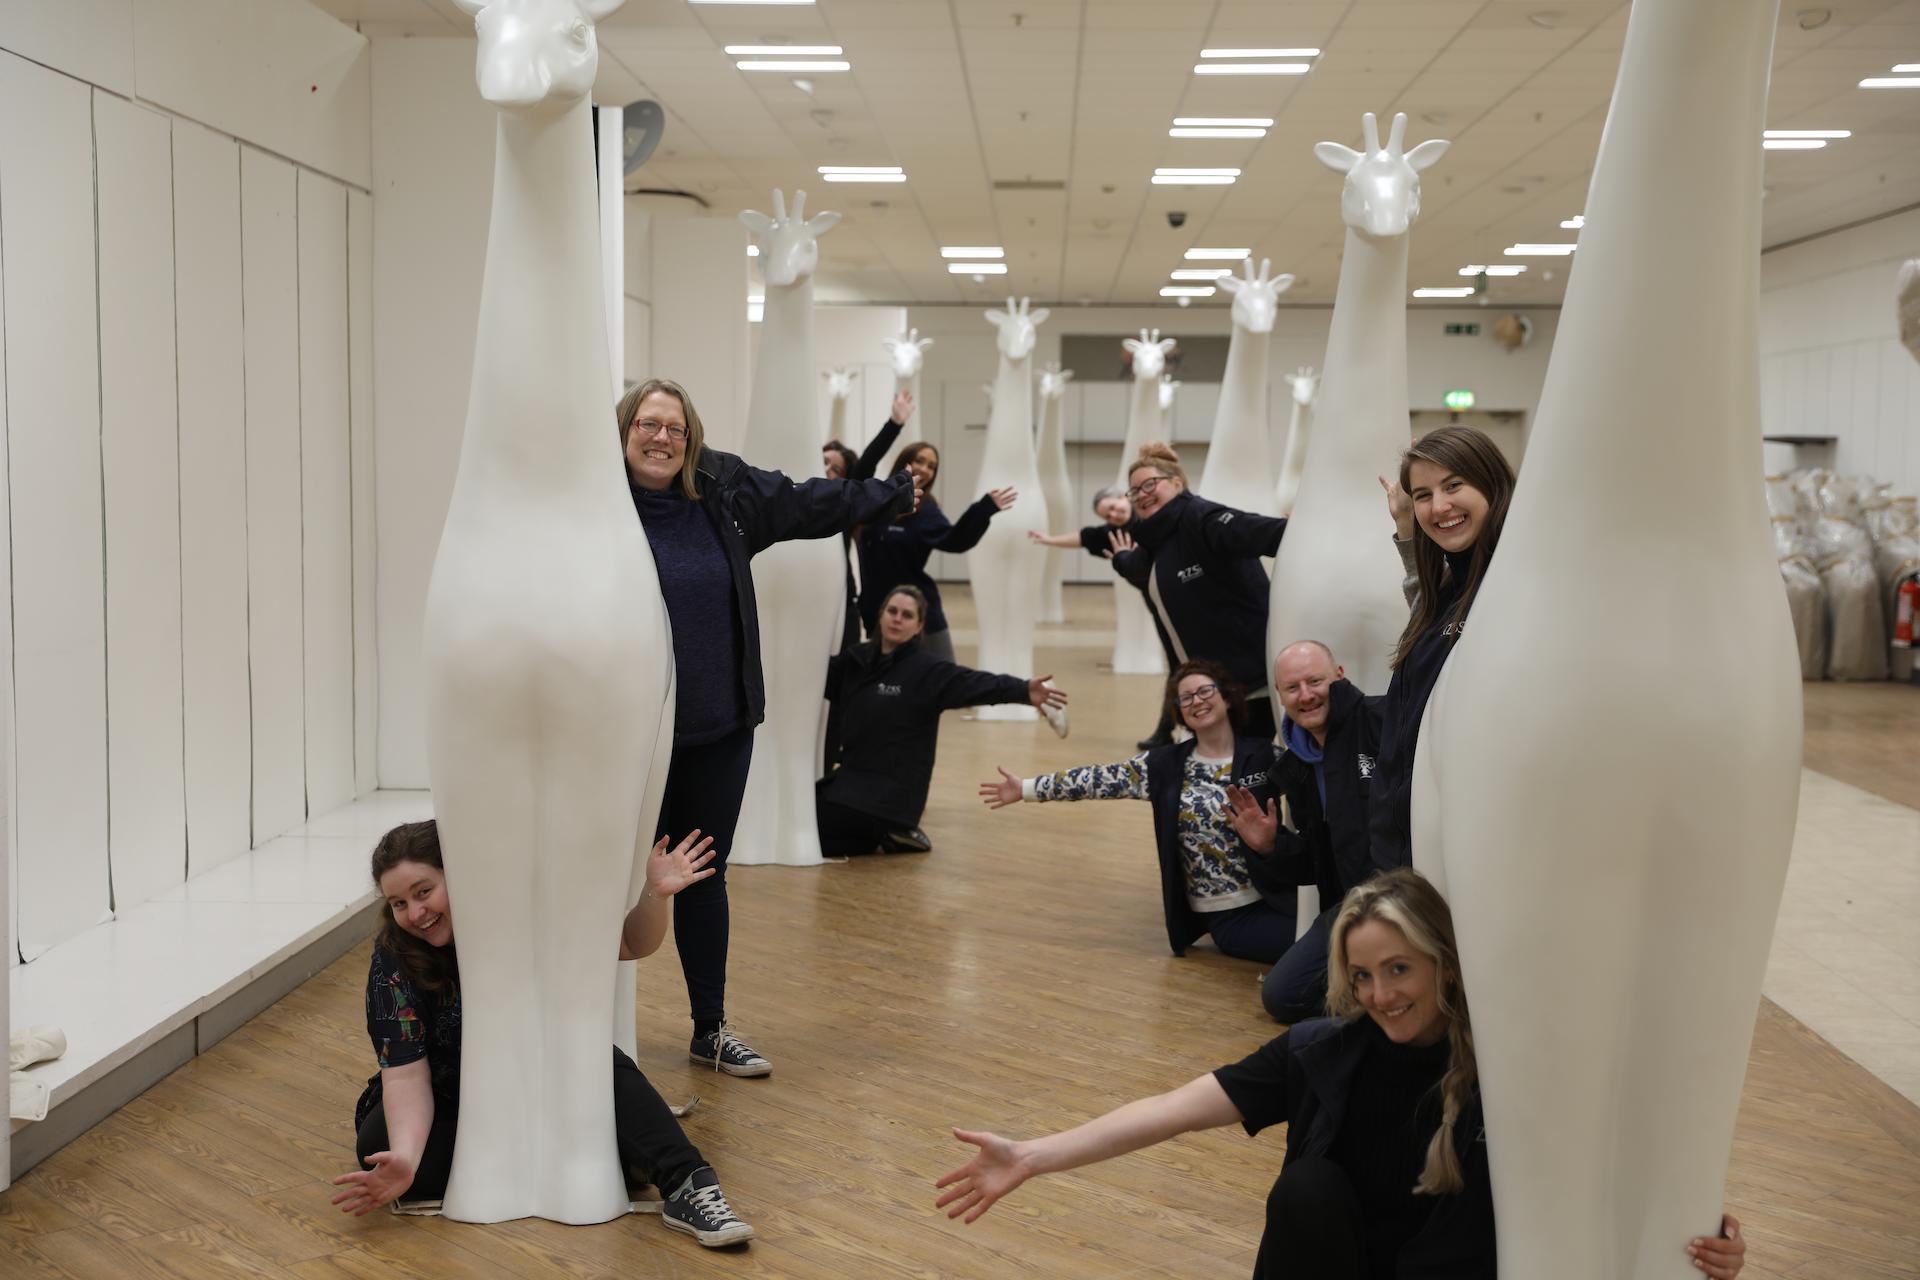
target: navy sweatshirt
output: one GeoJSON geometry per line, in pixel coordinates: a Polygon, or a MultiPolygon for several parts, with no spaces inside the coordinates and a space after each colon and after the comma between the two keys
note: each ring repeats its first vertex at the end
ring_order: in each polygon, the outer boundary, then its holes
{"type": "Polygon", "coordinates": [[[1385,697],[1378,759],[1371,790],[1371,857],[1376,868],[1384,870],[1412,865],[1410,807],[1414,760],[1420,726],[1430,696],[1458,635],[1464,632],[1465,618],[1456,626],[1448,620],[1458,602],[1471,566],[1472,549],[1447,556],[1448,571],[1439,592],[1433,619],[1417,639],[1392,679],[1385,697]]]}
{"type": "Polygon", "coordinates": [[[747,704],[741,677],[739,622],[735,606],[732,573],[716,530],[700,505],[687,499],[676,486],[659,492],[629,485],[653,554],[670,623],[676,671],[675,746],[693,746],[717,741],[747,724],[747,704]]]}

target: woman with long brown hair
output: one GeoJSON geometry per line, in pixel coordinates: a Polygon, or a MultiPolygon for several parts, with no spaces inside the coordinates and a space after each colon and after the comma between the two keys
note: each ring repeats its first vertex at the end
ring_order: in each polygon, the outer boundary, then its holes
{"type": "Polygon", "coordinates": [[[1394,674],[1385,695],[1379,753],[1372,779],[1370,847],[1374,866],[1383,869],[1411,866],[1411,792],[1416,741],[1426,704],[1455,641],[1464,633],[1472,603],[1495,552],[1515,486],[1515,473],[1491,438],[1470,427],[1449,424],[1416,440],[1402,458],[1397,485],[1382,478],[1403,559],[1411,558],[1410,619],[1393,655],[1394,674]]]}
{"type": "MultiPolygon", "coordinates": [[[[1013,1141],[993,1133],[954,1129],[954,1137],[980,1149],[970,1163],[941,1177],[936,1205],[971,1223],[1029,1178],[1101,1161],[1190,1132],[1239,1122],[1251,1135],[1283,1122],[1287,1127],[1286,1155],[1269,1197],[1254,1280],[1296,1276],[1322,1280],[1489,1280],[1496,1275],[1496,1239],[1487,1145],[1483,1138],[1477,1062],[1450,911],[1425,878],[1408,869],[1383,874],[1347,893],[1329,938],[1328,1004],[1335,1016],[1297,1024],[1251,1054],[1168,1093],[1132,1102],[1076,1128],[1032,1140],[1013,1141]]],[[[1721,1236],[1672,1242],[1701,1272],[1721,1280],[1738,1275],[1746,1252],[1736,1220],[1726,1217],[1721,1236]]]]}

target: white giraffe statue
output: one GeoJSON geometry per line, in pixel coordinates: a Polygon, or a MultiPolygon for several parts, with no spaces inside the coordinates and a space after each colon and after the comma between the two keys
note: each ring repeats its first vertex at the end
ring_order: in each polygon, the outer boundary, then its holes
{"type": "Polygon", "coordinates": [[[859,376],[859,368],[852,366],[837,366],[830,370],[822,371],[821,377],[826,381],[829,397],[829,419],[825,438],[849,443],[845,434],[847,427],[847,406],[852,394],[854,379],[859,376]]]}
{"type": "MultiPolygon", "coordinates": [[[[826,706],[822,693],[828,661],[840,634],[844,550],[839,538],[779,542],[754,558],[752,568],[762,635],[773,640],[762,651],[766,717],[757,730],[731,861],[736,865],[816,865],[821,863],[813,790],[818,777],[826,706]]],[[[766,298],[741,453],[753,463],[800,479],[817,474],[825,439],[815,413],[812,275],[818,263],[818,238],[840,220],[840,214],[826,211],[806,219],[804,191],[795,191],[790,214],[781,191],[772,192],[773,216],[749,209],[739,215],[756,242],[766,298]]]]}
{"type": "Polygon", "coordinates": [[[1660,1280],[1696,1275],[1682,1251],[1691,1237],[1718,1234],[1734,1125],[1796,817],[1802,734],[1799,664],[1763,502],[1757,340],[1763,129],[1777,0],[1635,0],[1585,208],[1586,221],[1524,467],[1493,562],[1428,706],[1415,761],[1414,856],[1452,901],[1483,1087],[1503,1275],[1586,1280],[1660,1280]],[[1630,383],[1644,412],[1618,414],[1618,389],[1630,383]],[[1707,634],[1741,637],[1692,662],[1707,634]]]}
{"type": "Polygon", "coordinates": [[[1302,366],[1292,374],[1284,375],[1291,392],[1291,411],[1283,458],[1276,487],[1276,514],[1290,517],[1297,500],[1301,476],[1312,428],[1312,408],[1320,378],[1310,366],[1302,366]]]}
{"type": "MultiPolygon", "coordinates": [[[[979,638],[977,666],[982,670],[1025,675],[1033,674],[1033,634],[1040,610],[1045,551],[1026,536],[1027,524],[1018,518],[991,521],[984,536],[966,558],[977,611],[979,638]]],[[[1016,489],[1026,504],[1039,505],[1041,484],[1032,423],[1031,358],[1038,326],[1050,315],[1046,308],[1029,309],[1028,298],[1009,298],[1006,310],[986,310],[985,317],[997,330],[998,365],[995,382],[989,392],[990,410],[981,462],[973,491],[983,493],[1009,487],[1016,489]]],[[[1033,706],[980,706],[975,713],[979,720],[1033,720],[1039,716],[1033,706]]]]}
{"type": "Polygon", "coordinates": [[[631,964],[620,1004],[615,956],[623,915],[638,891],[672,746],[672,645],[651,553],[634,511],[607,402],[609,375],[589,94],[598,62],[594,28],[621,0],[457,0],[478,22],[478,90],[498,111],[494,185],[467,417],[455,482],[426,598],[423,643],[429,772],[450,891],[470,945],[460,963],[465,1051],[460,1083],[462,1118],[442,1210],[447,1217],[484,1223],[534,1215],[568,1223],[603,1222],[629,1210],[614,1139],[609,1038],[633,1044],[631,964]]]}
{"type": "Polygon", "coordinates": [[[896,394],[902,390],[911,391],[917,406],[921,401],[921,378],[925,350],[934,344],[934,338],[919,338],[916,328],[910,328],[905,335],[895,338],[882,340],[894,376],[896,394]]]}
{"type": "Polygon", "coordinates": [[[1223,275],[1216,283],[1234,296],[1232,311],[1233,328],[1212,434],[1198,489],[1203,496],[1230,507],[1266,515],[1277,514],[1274,490],[1267,480],[1273,471],[1268,415],[1269,397],[1268,363],[1271,338],[1277,315],[1277,299],[1295,282],[1291,273],[1272,277],[1270,260],[1262,259],[1256,275],[1250,258],[1242,260],[1243,276],[1223,275]]]}
{"type": "MultiPolygon", "coordinates": [[[[1143,445],[1166,437],[1166,417],[1160,385],[1168,354],[1177,344],[1174,338],[1161,339],[1158,329],[1141,329],[1139,338],[1123,338],[1122,347],[1131,354],[1132,391],[1129,400],[1128,427],[1115,484],[1126,487],[1127,470],[1143,445]]],[[[1164,674],[1167,666],[1150,611],[1138,591],[1115,575],[1116,634],[1111,666],[1116,674],[1164,674]]]]}
{"type": "Polygon", "coordinates": [[[1363,116],[1364,151],[1322,141],[1314,151],[1324,165],[1346,175],[1340,207],[1347,230],[1311,444],[1306,451],[1296,502],[1274,566],[1267,637],[1270,662],[1284,646],[1307,637],[1328,643],[1356,686],[1370,694],[1383,694],[1391,677],[1390,654],[1408,619],[1400,562],[1383,520],[1378,475],[1395,468],[1410,439],[1406,333],[1408,233],[1420,210],[1419,173],[1441,158],[1449,143],[1431,139],[1403,152],[1406,116],[1396,114],[1386,147],[1381,147],[1374,115],[1363,116]]]}
{"type": "MultiPolygon", "coordinates": [[[[1071,474],[1066,455],[1062,401],[1074,371],[1062,369],[1056,361],[1043,366],[1039,380],[1041,415],[1037,446],[1040,492],[1044,500],[1046,528],[1050,530],[1071,528],[1078,524],[1073,506],[1071,474]]],[[[1050,547],[1046,549],[1041,622],[1058,623],[1066,622],[1063,588],[1070,552],[1050,547]]]]}
{"type": "Polygon", "coordinates": [[[1172,423],[1172,412],[1174,403],[1182,383],[1169,375],[1163,374],[1159,383],[1159,407],[1161,418],[1163,436],[1172,423]]]}

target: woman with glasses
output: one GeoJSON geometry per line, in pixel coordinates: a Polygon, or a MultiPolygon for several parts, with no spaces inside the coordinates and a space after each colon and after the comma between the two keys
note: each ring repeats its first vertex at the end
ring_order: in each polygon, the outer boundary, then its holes
{"type": "Polygon", "coordinates": [[[1180,664],[1169,678],[1165,700],[1194,736],[1185,741],[1157,747],[1115,764],[1082,766],[1025,780],[1000,767],[1000,780],[980,784],[982,800],[993,810],[1023,801],[1141,799],[1151,803],[1169,947],[1177,956],[1204,934],[1226,955],[1272,964],[1285,952],[1295,936],[1295,887],[1276,883],[1235,832],[1227,790],[1234,785],[1265,801],[1273,794],[1268,776],[1275,759],[1271,738],[1245,734],[1243,696],[1224,668],[1214,662],[1191,659],[1180,664]]]}
{"type": "Polygon", "coordinates": [[[925,568],[933,551],[957,554],[969,551],[980,542],[992,517],[1012,506],[1018,494],[1013,487],[990,491],[967,508],[957,521],[950,522],[930,493],[941,463],[938,450],[925,440],[906,444],[894,458],[892,475],[912,475],[917,489],[926,496],[915,509],[884,521],[867,523],[860,532],[858,542],[861,582],[859,609],[867,635],[878,636],[881,606],[897,586],[913,585],[928,602],[921,645],[928,654],[952,662],[955,656],[938,587],[925,568]]]}
{"type": "MultiPolygon", "coordinates": [[[[615,409],[632,496],[657,565],[662,594],[672,629],[676,694],[673,751],[655,835],[698,828],[713,838],[714,874],[674,897],[674,937],[689,995],[693,1028],[691,1060],[735,1076],[765,1076],[772,1065],[737,1037],[724,1020],[729,921],[725,871],[748,772],[754,729],[764,718],[765,702],[756,601],[749,563],[752,556],[780,540],[831,537],[859,523],[886,520],[918,503],[918,489],[911,474],[880,480],[793,479],[705,446],[703,426],[687,392],[675,382],[654,378],[629,389],[615,409]]],[[[635,662],[659,661],[659,654],[638,653],[635,662]]]]}
{"type": "Polygon", "coordinates": [[[1187,478],[1174,451],[1163,442],[1145,444],[1128,471],[1129,495],[1136,518],[1131,527],[1111,533],[1114,569],[1146,594],[1151,609],[1180,659],[1206,659],[1219,663],[1247,693],[1247,734],[1270,740],[1277,728],[1267,685],[1265,642],[1270,581],[1259,557],[1276,555],[1287,521],[1221,506],[1189,491],[1187,478]]]}

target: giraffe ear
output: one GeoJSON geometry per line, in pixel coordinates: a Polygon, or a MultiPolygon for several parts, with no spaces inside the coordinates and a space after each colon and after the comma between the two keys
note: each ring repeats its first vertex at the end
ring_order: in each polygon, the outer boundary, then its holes
{"type": "Polygon", "coordinates": [[[806,228],[810,234],[817,237],[839,223],[844,215],[835,211],[824,211],[807,220],[806,228]]]}
{"type": "Polygon", "coordinates": [[[1129,337],[1122,340],[1122,345],[1124,349],[1130,353],[1136,353],[1142,348],[1143,344],[1141,340],[1129,337]]]}
{"type": "Polygon", "coordinates": [[[1028,318],[1031,324],[1036,327],[1045,322],[1050,314],[1049,308],[1037,308],[1028,313],[1028,318]]]}
{"type": "Polygon", "coordinates": [[[597,24],[621,7],[625,0],[580,0],[580,8],[588,21],[597,24]]]}
{"type": "Polygon", "coordinates": [[[934,344],[934,339],[928,336],[927,338],[919,339],[915,345],[922,351],[934,344]]]}
{"type": "Polygon", "coordinates": [[[1214,282],[1217,287],[1230,294],[1237,294],[1249,281],[1233,275],[1226,275],[1217,278],[1214,282]]]}
{"type": "Polygon", "coordinates": [[[756,210],[744,210],[739,213],[739,220],[758,238],[764,238],[771,234],[773,227],[773,220],[764,213],[756,210]]]}
{"type": "Polygon", "coordinates": [[[463,12],[476,19],[492,0],[453,0],[454,4],[463,12]]]}
{"type": "Polygon", "coordinates": [[[1272,280],[1273,287],[1276,297],[1286,292],[1295,282],[1296,277],[1290,273],[1283,273],[1272,280]]]}
{"type": "Polygon", "coordinates": [[[1004,325],[1008,317],[1006,313],[998,310],[988,310],[983,313],[988,322],[998,328],[1004,325]]]}
{"type": "Polygon", "coordinates": [[[1419,144],[1405,154],[1406,162],[1416,171],[1423,170],[1438,161],[1450,147],[1450,142],[1442,139],[1430,139],[1419,144]]]}
{"type": "Polygon", "coordinates": [[[1342,144],[1329,141],[1323,141],[1315,144],[1314,153],[1323,165],[1337,172],[1347,173],[1358,164],[1362,157],[1360,153],[1342,144]]]}

